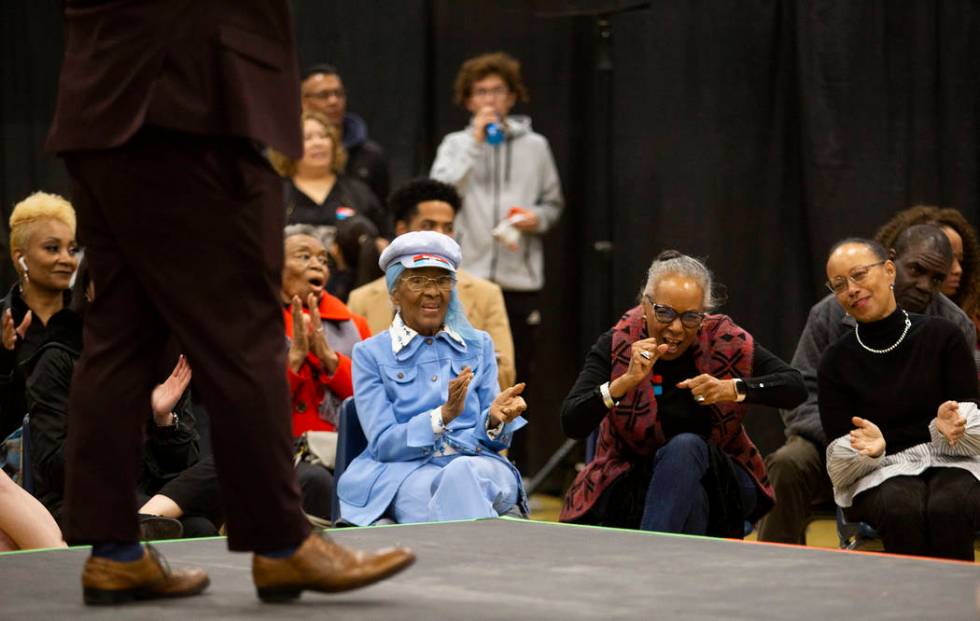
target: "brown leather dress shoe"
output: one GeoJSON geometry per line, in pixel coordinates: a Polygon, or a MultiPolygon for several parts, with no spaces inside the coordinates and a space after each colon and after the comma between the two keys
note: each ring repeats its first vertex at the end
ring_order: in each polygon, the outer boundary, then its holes
{"type": "Polygon", "coordinates": [[[341,546],[325,535],[312,533],[292,556],[282,559],[269,558],[256,554],[253,559],[253,577],[259,598],[266,602],[280,602],[298,598],[303,590],[331,593],[350,590],[366,586],[391,576],[410,566],[415,560],[414,552],[406,548],[390,548],[371,553],[357,551],[341,546]]]}
{"type": "Polygon", "coordinates": [[[90,556],[85,564],[82,576],[84,600],[86,604],[95,605],[118,604],[138,599],[146,599],[189,596],[201,593],[209,584],[209,577],[205,571],[197,568],[172,570],[160,554],[150,546],[146,546],[143,557],[139,560],[130,562],[119,562],[100,557],[90,556]]]}

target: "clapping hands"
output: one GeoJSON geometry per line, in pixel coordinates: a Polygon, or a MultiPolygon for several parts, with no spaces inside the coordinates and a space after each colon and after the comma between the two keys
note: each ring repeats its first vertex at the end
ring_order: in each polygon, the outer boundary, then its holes
{"type": "Polygon", "coordinates": [[[959,414],[959,404],[955,401],[946,401],[939,406],[937,414],[936,423],[937,430],[945,437],[950,446],[955,446],[965,434],[966,430],[966,420],[963,416],[959,414]]]}
{"type": "Polygon", "coordinates": [[[876,458],[884,454],[886,443],[882,433],[878,427],[869,420],[858,417],[852,417],[852,423],[856,428],[849,433],[849,438],[852,448],[856,451],[865,456],[876,458]]]}
{"type": "MultiPolygon", "coordinates": [[[[339,363],[339,355],[330,348],[319,320],[315,326],[309,315],[303,313],[302,304],[298,296],[293,296],[291,303],[291,311],[293,322],[293,334],[288,356],[288,363],[291,370],[298,374],[308,353],[312,352],[315,357],[320,361],[323,371],[330,375],[334,373],[339,363]]],[[[307,299],[307,307],[311,312],[315,312],[318,306],[315,294],[310,293],[307,299]]]]}
{"type": "Polygon", "coordinates": [[[495,427],[502,423],[508,423],[518,417],[527,409],[527,405],[521,394],[525,388],[525,383],[521,382],[506,389],[500,392],[491,404],[489,412],[490,424],[495,427]]]}

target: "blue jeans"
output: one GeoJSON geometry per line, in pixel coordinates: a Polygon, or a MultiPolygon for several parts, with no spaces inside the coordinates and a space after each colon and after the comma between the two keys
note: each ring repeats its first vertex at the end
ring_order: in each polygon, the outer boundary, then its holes
{"type": "MultiPolygon", "coordinates": [[[[671,439],[656,452],[651,480],[647,492],[640,528],[644,530],[693,534],[705,534],[708,526],[709,506],[708,495],[701,482],[709,467],[709,449],[706,441],[696,434],[681,433],[671,439]]],[[[740,465],[732,464],[740,487],[743,507],[747,516],[754,507],[756,496],[755,482],[740,465]]]]}

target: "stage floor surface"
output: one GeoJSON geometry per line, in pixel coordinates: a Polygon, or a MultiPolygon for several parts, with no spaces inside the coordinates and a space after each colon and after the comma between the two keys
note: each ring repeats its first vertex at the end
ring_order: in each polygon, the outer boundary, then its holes
{"type": "Polygon", "coordinates": [[[330,530],[339,543],[360,548],[377,548],[396,544],[412,546],[419,558],[416,564],[401,575],[371,587],[339,595],[305,594],[293,604],[265,605],[256,599],[250,577],[251,555],[228,553],[224,538],[162,542],[157,545],[173,566],[198,565],[209,571],[212,583],[204,595],[192,598],[144,602],[113,608],[86,607],[81,603],[80,573],[88,548],[0,555],[0,619],[175,619],[201,621],[216,619],[304,619],[357,620],[526,619],[842,619],[977,619],[977,593],[980,569],[974,564],[597,528],[507,519],[330,530]]]}

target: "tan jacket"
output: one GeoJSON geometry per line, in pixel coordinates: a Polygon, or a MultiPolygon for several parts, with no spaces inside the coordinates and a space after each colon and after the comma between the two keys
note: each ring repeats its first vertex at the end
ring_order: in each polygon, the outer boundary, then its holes
{"type": "MultiPolygon", "coordinates": [[[[485,331],[490,335],[495,347],[498,366],[498,379],[501,389],[511,386],[515,380],[514,346],[501,288],[496,284],[460,270],[457,273],[457,291],[467,317],[474,328],[485,331]]],[[[347,306],[351,312],[365,317],[372,334],[377,334],[389,327],[394,317],[394,312],[383,276],[352,291],[349,296],[347,306]]]]}

